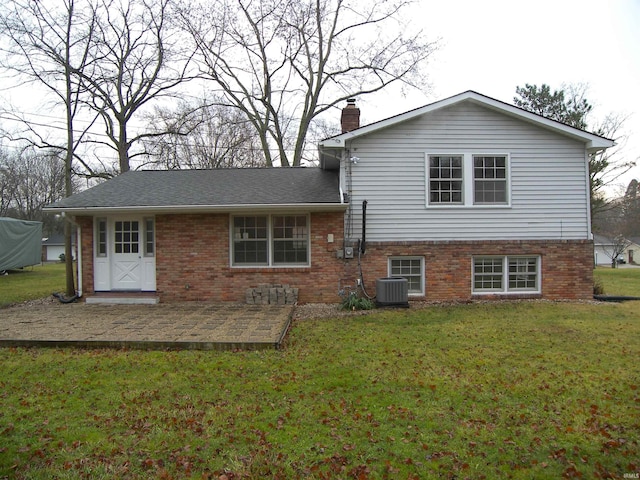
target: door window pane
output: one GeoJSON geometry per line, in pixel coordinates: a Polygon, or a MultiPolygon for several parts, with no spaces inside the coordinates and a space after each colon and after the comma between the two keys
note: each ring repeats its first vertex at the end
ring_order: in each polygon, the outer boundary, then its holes
{"type": "Polygon", "coordinates": [[[115,239],[114,245],[116,254],[127,254],[131,253],[135,254],[139,252],[139,221],[115,221],[114,237],[115,239]]]}

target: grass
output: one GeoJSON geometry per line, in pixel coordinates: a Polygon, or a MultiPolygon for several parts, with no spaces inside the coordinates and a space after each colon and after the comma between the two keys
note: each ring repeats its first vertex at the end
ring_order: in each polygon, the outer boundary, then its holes
{"type": "MultiPolygon", "coordinates": [[[[0,478],[34,479],[117,478],[300,478],[323,479],[434,478],[539,478],[636,478],[640,470],[640,302],[613,304],[539,302],[489,303],[433,307],[421,310],[378,310],[365,316],[295,322],[284,350],[260,352],[152,352],[117,350],[0,349],[0,478]]],[[[0,299],[11,291],[15,302],[46,295],[64,286],[63,265],[49,265],[0,278],[0,299]]],[[[639,295],[640,269],[597,269],[608,294],[639,295]]]]}
{"type": "Polygon", "coordinates": [[[640,297],[640,268],[619,268],[613,269],[609,267],[598,267],[594,272],[594,276],[603,286],[606,294],[610,295],[631,296],[640,297]]]}
{"type": "Polygon", "coordinates": [[[47,264],[38,265],[20,270],[13,270],[9,271],[9,275],[0,276],[0,308],[11,304],[50,296],[54,292],[65,292],[65,265],[62,263],[45,263],[47,264]]]}
{"type": "Polygon", "coordinates": [[[285,350],[260,352],[150,352],[107,350],[0,349],[0,478],[318,478],[474,478],[620,478],[640,472],[640,329],[639,302],[612,304],[517,302],[435,307],[422,310],[382,310],[360,317],[297,322],[293,325],[285,350]]]}

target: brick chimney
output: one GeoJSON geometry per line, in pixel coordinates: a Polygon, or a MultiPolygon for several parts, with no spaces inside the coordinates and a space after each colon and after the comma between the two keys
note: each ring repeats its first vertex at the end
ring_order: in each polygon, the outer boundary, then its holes
{"type": "Polygon", "coordinates": [[[360,110],[355,106],[356,98],[352,98],[347,100],[347,106],[342,110],[341,119],[342,133],[349,132],[356,129],[360,127],[360,110]]]}

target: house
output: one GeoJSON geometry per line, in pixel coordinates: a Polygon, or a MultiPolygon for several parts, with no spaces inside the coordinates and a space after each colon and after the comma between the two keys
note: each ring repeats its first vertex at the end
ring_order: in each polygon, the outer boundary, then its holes
{"type": "MultiPolygon", "coordinates": [[[[42,260],[49,262],[56,262],[61,260],[61,255],[64,255],[65,251],[65,240],[64,235],[58,234],[54,234],[50,236],[42,239],[42,260]]],[[[72,237],[72,248],[75,249],[75,237],[72,237]]],[[[75,252],[74,254],[74,260],[75,258],[75,252]]]]}
{"type": "Polygon", "coordinates": [[[617,258],[617,264],[637,264],[640,252],[640,239],[636,237],[628,238],[618,237],[614,238],[599,234],[594,234],[594,261],[597,266],[611,266],[613,257],[617,258]]]}
{"type": "Polygon", "coordinates": [[[612,257],[616,249],[615,242],[612,238],[599,234],[594,234],[594,262],[596,266],[611,266],[612,262],[612,257]]]}
{"type": "Polygon", "coordinates": [[[640,237],[631,237],[628,239],[629,243],[624,255],[625,261],[629,264],[640,264],[640,237]]]}
{"type": "MultiPolygon", "coordinates": [[[[431,300],[466,300],[474,298],[590,298],[593,291],[593,247],[590,218],[588,154],[613,146],[612,141],[537,115],[474,92],[469,91],[355,130],[356,123],[343,126],[343,133],[320,143],[320,162],[323,168],[341,170],[341,186],[349,200],[345,225],[345,239],[355,245],[360,238],[364,253],[359,264],[367,286],[375,278],[400,275],[408,279],[410,297],[431,300]]],[[[355,106],[351,103],[347,123],[358,117],[355,106]]]]}
{"type": "Polygon", "coordinates": [[[298,289],[300,302],[335,302],[343,261],[335,254],[343,236],[343,219],[347,205],[340,193],[338,172],[314,168],[236,169],[155,171],[130,171],[47,207],[50,212],[64,212],[75,221],[80,240],[78,247],[79,290],[83,296],[90,297],[100,292],[154,292],[160,301],[208,300],[213,301],[244,301],[247,288],[263,285],[290,285],[298,289]]]}
{"type": "Polygon", "coordinates": [[[284,168],[129,172],[49,206],[48,212],[65,212],[78,225],[80,286],[85,297],[116,290],[154,292],[161,301],[195,300],[244,301],[247,287],[287,284],[299,289],[299,302],[337,302],[340,287],[360,283],[372,294],[378,278],[406,277],[411,300],[466,300],[474,298],[589,298],[592,294],[593,245],[589,207],[588,153],[612,146],[614,142],[525,111],[474,92],[467,92],[361,128],[359,110],[351,100],[342,111],[342,133],[319,143],[320,168],[284,168]]]}

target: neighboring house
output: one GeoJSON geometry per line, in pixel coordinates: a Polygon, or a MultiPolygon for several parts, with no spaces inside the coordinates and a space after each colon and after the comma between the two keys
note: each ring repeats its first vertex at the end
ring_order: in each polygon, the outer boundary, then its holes
{"type": "Polygon", "coordinates": [[[342,112],[343,133],[319,143],[320,168],[284,168],[129,172],[47,207],[48,212],[64,212],[73,217],[79,232],[79,275],[84,296],[104,291],[152,291],[163,301],[187,300],[244,301],[246,289],[263,284],[288,284],[299,289],[299,302],[337,302],[339,287],[362,281],[369,294],[376,293],[376,278],[402,276],[408,279],[410,297],[425,300],[468,300],[474,298],[589,298],[593,290],[593,257],[589,205],[588,153],[612,146],[614,142],[525,111],[474,92],[468,92],[359,128],[359,111],[351,101],[342,112]]]}
{"type": "MultiPolygon", "coordinates": [[[[64,235],[59,234],[55,234],[42,239],[42,257],[43,261],[60,261],[65,251],[65,242],[64,235]]],[[[75,237],[73,237],[72,242],[73,254],[75,260],[75,237]]]]}
{"type": "Polygon", "coordinates": [[[594,261],[597,266],[612,266],[613,257],[617,257],[617,264],[626,263],[630,264],[637,263],[640,259],[640,245],[637,243],[640,239],[636,238],[629,239],[625,238],[615,239],[604,235],[594,234],[594,261]]]}
{"type": "Polygon", "coordinates": [[[594,234],[594,262],[596,266],[611,266],[616,249],[616,244],[615,240],[607,236],[599,234],[594,234]]]}
{"type": "Polygon", "coordinates": [[[640,237],[632,237],[628,239],[629,244],[625,251],[624,255],[625,261],[629,264],[640,264],[640,237]]]}

